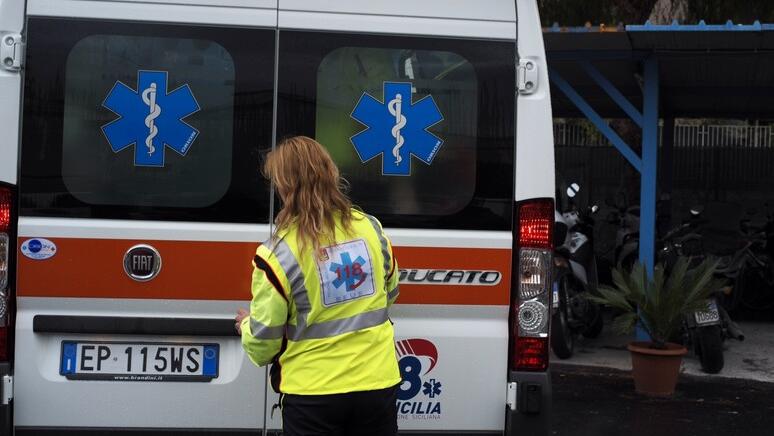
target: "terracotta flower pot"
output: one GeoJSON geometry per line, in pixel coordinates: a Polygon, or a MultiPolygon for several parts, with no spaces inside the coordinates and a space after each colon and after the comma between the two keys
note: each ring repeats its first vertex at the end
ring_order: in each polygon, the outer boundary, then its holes
{"type": "Polygon", "coordinates": [[[673,394],[677,381],[683,355],[687,354],[687,349],[681,345],[670,343],[666,343],[667,349],[659,349],[649,348],[652,343],[648,342],[633,342],[628,345],[632,360],[632,372],[636,392],[651,396],[669,396],[673,394]]]}

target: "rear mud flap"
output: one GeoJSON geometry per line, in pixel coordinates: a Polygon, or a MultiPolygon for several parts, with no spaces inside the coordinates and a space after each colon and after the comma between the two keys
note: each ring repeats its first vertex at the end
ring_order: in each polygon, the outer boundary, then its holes
{"type": "Polygon", "coordinates": [[[515,409],[506,405],[506,421],[504,434],[508,436],[525,435],[546,436],[550,434],[552,394],[551,389],[550,372],[510,372],[508,381],[517,383],[517,391],[515,409]]]}
{"type": "MultiPolygon", "coordinates": [[[[3,399],[0,403],[0,435],[9,435],[13,434],[11,426],[12,426],[12,403],[13,392],[4,392],[5,386],[0,386],[0,395],[3,399]],[[11,398],[11,400],[6,402],[5,398],[11,398]]],[[[3,362],[5,363],[0,363],[0,381],[3,377],[11,375],[10,363],[3,362]]]]}

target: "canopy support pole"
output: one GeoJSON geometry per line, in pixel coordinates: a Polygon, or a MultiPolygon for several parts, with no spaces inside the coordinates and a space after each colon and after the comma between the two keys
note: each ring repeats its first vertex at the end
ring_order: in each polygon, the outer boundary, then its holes
{"type": "MultiPolygon", "coordinates": [[[[655,256],[656,220],[656,199],[658,178],[659,110],[659,85],[658,62],[653,53],[643,59],[643,109],[641,114],[606,77],[586,59],[577,59],[586,72],[635,123],[642,128],[641,157],[620,137],[576,90],[556,71],[551,69],[549,73],[551,83],[564,93],[568,98],[586,117],[615,147],[641,175],[639,260],[644,264],[649,276],[653,277],[655,256]]],[[[638,325],[636,333],[636,340],[649,340],[648,334],[638,325]]]]}

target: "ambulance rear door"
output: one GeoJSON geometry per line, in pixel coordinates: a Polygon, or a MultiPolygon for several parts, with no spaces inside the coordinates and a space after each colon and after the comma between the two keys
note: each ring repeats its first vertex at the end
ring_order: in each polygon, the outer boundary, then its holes
{"type": "Polygon", "coordinates": [[[0,434],[11,434],[12,403],[13,393],[11,389],[13,373],[12,367],[13,327],[15,280],[14,270],[15,256],[13,243],[16,225],[17,179],[22,72],[24,49],[22,34],[24,22],[24,0],[0,0],[0,95],[2,99],[0,106],[0,382],[0,434]]]}
{"type": "MultiPolygon", "coordinates": [[[[381,220],[394,245],[400,269],[400,297],[391,314],[396,333],[395,346],[403,379],[397,401],[400,431],[502,434],[505,418],[511,264],[514,145],[516,35],[515,2],[382,1],[376,2],[341,1],[323,4],[314,1],[279,0],[278,135],[303,134],[316,138],[329,150],[350,185],[353,202],[381,220]]],[[[280,428],[278,419],[269,420],[269,429],[280,428]]]]}
{"type": "Polygon", "coordinates": [[[17,434],[61,434],[129,428],[152,433],[164,430],[256,433],[264,426],[265,369],[258,369],[245,358],[232,321],[237,307],[249,307],[251,263],[257,243],[269,235],[270,193],[258,170],[261,154],[271,148],[276,18],[275,0],[196,1],[27,1],[27,51],[20,175],[14,419],[17,434]]]}

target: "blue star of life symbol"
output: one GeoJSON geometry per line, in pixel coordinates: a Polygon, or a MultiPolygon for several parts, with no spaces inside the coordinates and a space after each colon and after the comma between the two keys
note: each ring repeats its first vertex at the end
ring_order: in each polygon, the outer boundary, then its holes
{"type": "Polygon", "coordinates": [[[134,165],[139,166],[163,167],[165,159],[164,151],[166,146],[184,156],[198,135],[198,130],[181,120],[201,109],[188,84],[181,86],[171,92],[167,93],[168,73],[163,71],[142,71],[138,71],[137,91],[117,80],[102,105],[119,116],[119,118],[103,126],[102,130],[113,151],[117,153],[134,144],[134,165]]]}
{"type": "Polygon", "coordinates": [[[359,287],[366,279],[366,273],[362,271],[367,262],[359,255],[353,262],[350,253],[344,252],[340,254],[341,264],[333,262],[329,266],[330,271],[337,273],[337,278],[332,282],[335,287],[340,288],[344,283],[346,291],[353,291],[359,287]]]}
{"type": "Polygon", "coordinates": [[[423,393],[431,398],[433,398],[441,394],[441,390],[442,384],[434,379],[431,379],[427,382],[423,382],[423,393]]]}
{"type": "Polygon", "coordinates": [[[363,164],[382,153],[382,175],[411,175],[411,154],[429,166],[443,143],[441,139],[426,130],[444,119],[431,95],[412,103],[412,83],[384,82],[383,87],[384,103],[364,92],[350,116],[368,128],[349,138],[363,164]]]}

